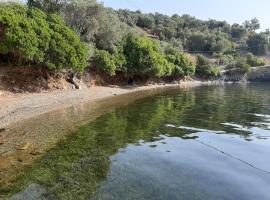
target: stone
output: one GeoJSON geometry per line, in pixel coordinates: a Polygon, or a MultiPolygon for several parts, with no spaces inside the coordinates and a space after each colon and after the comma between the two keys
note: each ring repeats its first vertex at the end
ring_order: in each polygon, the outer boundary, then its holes
{"type": "Polygon", "coordinates": [[[20,89],[18,87],[14,87],[12,88],[14,92],[19,93],[20,91],[20,89]]]}

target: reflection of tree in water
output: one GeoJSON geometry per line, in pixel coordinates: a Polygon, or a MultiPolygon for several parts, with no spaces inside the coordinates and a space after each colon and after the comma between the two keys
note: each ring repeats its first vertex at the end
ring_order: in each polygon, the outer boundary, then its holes
{"type": "Polygon", "coordinates": [[[75,133],[70,134],[38,161],[19,176],[13,185],[2,190],[2,193],[11,194],[21,191],[32,183],[37,183],[46,187],[49,194],[55,196],[60,199],[84,199],[93,196],[100,183],[105,180],[110,166],[110,156],[116,154],[119,148],[123,148],[130,143],[136,143],[141,139],[148,141],[153,140],[153,137],[160,135],[156,131],[160,127],[164,125],[169,119],[175,117],[174,110],[181,112],[187,107],[192,106],[194,97],[192,93],[187,93],[178,97],[162,97],[147,101],[120,109],[115,112],[106,115],[99,118],[94,122],[82,127],[75,133]],[[182,102],[180,106],[178,102],[182,102]]]}
{"type": "MultiPolygon", "coordinates": [[[[210,87],[208,88],[200,88],[190,91],[178,94],[156,97],[138,101],[132,105],[119,109],[114,112],[105,115],[90,124],[82,126],[76,133],[69,134],[66,138],[59,142],[59,144],[28,169],[19,176],[13,185],[8,188],[1,187],[0,192],[6,194],[19,192],[25,188],[31,183],[38,183],[46,187],[49,193],[60,199],[85,199],[93,196],[101,183],[106,179],[110,166],[110,157],[118,152],[118,149],[126,146],[131,143],[136,143],[140,140],[149,141],[157,140],[159,136],[167,134],[185,139],[195,139],[194,136],[189,136],[190,131],[178,129],[169,129],[164,126],[166,124],[182,125],[206,129],[231,131],[225,127],[220,123],[229,122],[235,122],[243,124],[256,120],[256,116],[244,114],[247,113],[262,112],[264,108],[263,103],[268,95],[258,98],[260,93],[253,89],[244,89],[240,87],[210,87]]],[[[239,132],[245,138],[249,137],[247,133],[239,132]]]]}
{"type": "Polygon", "coordinates": [[[251,89],[250,87],[244,88],[235,86],[218,87],[214,87],[210,89],[206,90],[200,90],[199,88],[195,90],[195,101],[193,106],[189,108],[182,118],[180,125],[199,128],[215,130],[222,130],[231,133],[239,134],[242,138],[243,137],[247,139],[250,137],[250,133],[244,131],[232,129],[229,127],[225,127],[221,123],[229,122],[236,123],[245,126],[249,127],[251,122],[258,120],[257,116],[250,114],[251,113],[263,113],[268,111],[265,108],[266,102],[269,102],[269,97],[270,93],[268,92],[261,93],[256,87],[251,89]]]}

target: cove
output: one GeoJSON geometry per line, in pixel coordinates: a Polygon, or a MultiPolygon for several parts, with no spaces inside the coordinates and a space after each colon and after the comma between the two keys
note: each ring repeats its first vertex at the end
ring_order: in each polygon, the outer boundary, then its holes
{"type": "MultiPolygon", "coordinates": [[[[100,114],[93,120],[89,119],[90,112],[84,115],[78,126],[74,127],[69,133],[61,135],[61,139],[45,153],[18,173],[12,181],[7,184],[1,180],[0,194],[3,199],[90,199],[98,200],[155,199],[224,199],[228,200],[241,199],[251,200],[256,199],[265,200],[270,199],[270,156],[270,85],[265,84],[231,85],[199,87],[188,90],[174,90],[166,91],[120,106],[100,114]]],[[[53,129],[61,127],[61,123],[52,124],[53,129]]]]}

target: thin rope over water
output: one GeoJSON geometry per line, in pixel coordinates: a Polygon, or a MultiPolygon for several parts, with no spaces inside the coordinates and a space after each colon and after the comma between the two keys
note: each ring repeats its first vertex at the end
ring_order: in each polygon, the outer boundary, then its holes
{"type": "Polygon", "coordinates": [[[267,174],[270,175],[270,172],[257,167],[248,162],[234,156],[221,150],[217,149],[217,148],[212,146],[197,139],[195,139],[195,140],[203,145],[208,147],[225,155],[241,162],[257,170],[267,174]]]}

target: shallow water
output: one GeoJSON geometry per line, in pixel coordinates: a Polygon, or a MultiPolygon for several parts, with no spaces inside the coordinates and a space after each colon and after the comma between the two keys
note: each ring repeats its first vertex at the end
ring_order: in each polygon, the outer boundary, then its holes
{"type": "Polygon", "coordinates": [[[174,91],[137,101],[131,104],[115,110],[98,118],[94,121],[82,126],[76,131],[69,134],[39,160],[24,170],[11,185],[0,188],[0,193],[3,197],[7,195],[14,199],[92,199],[96,200],[161,199],[173,200],[178,199],[221,199],[270,200],[270,85],[264,84],[250,84],[248,85],[234,85],[201,87],[188,91],[174,91]]]}

